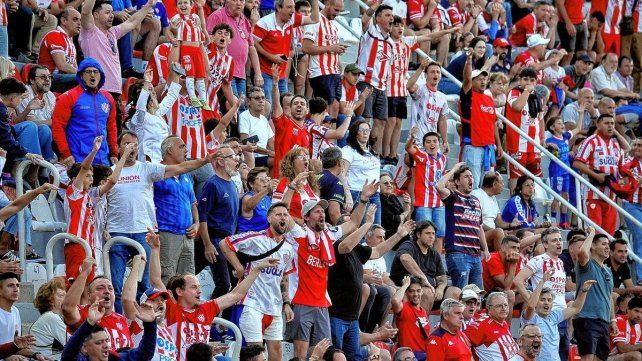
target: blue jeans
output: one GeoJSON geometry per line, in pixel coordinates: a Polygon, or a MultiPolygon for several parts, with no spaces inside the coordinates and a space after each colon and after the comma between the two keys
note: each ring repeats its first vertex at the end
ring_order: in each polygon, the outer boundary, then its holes
{"type": "Polygon", "coordinates": [[[475,256],[459,252],[450,252],[446,254],[446,260],[448,272],[452,279],[452,285],[460,289],[469,284],[476,284],[481,289],[483,289],[481,256],[475,256]]]}
{"type": "MultiPolygon", "coordinates": [[[[109,259],[111,270],[111,279],[115,295],[115,301],[114,306],[117,313],[122,313],[121,297],[123,288],[125,271],[127,263],[134,255],[138,254],[135,248],[121,243],[115,243],[109,251],[109,259]]],[[[141,244],[145,250],[146,256],[149,261],[151,252],[150,246],[146,243],[145,238],[146,233],[115,233],[110,233],[111,237],[122,236],[129,238],[141,244]]],[[[149,263],[146,262],[142,281],[138,283],[137,300],[147,289],[151,287],[149,279],[149,263]]]]}
{"type": "MultiPolygon", "coordinates": [[[[18,235],[18,215],[16,214],[11,216],[5,220],[5,227],[1,229],[17,238],[18,235]]],[[[25,240],[26,244],[31,245],[31,228],[32,215],[28,207],[24,207],[25,231],[25,240]]],[[[7,206],[12,203],[4,199],[0,200],[0,209],[7,206]]]]}
{"type": "MultiPolygon", "coordinates": [[[[377,209],[376,210],[374,223],[380,225],[381,223],[381,207],[380,196],[379,191],[370,197],[368,204],[372,204],[376,205],[377,209]]],[[[360,191],[350,190],[355,207],[357,206],[360,199],[360,191]]],[[[365,210],[364,212],[364,217],[361,221],[362,225],[365,221],[365,210]]]]}
{"type": "Polygon", "coordinates": [[[133,67],[133,49],[131,43],[131,33],[127,33],[118,40],[118,46],[121,70],[125,70],[133,67]]]}
{"type": "Polygon", "coordinates": [[[423,207],[419,207],[415,208],[415,222],[426,221],[430,221],[435,224],[436,228],[436,237],[445,237],[445,209],[442,205],[442,207],[433,208],[423,207]]]}
{"type": "Polygon", "coordinates": [[[344,350],[346,360],[354,360],[359,361],[363,360],[359,340],[359,335],[360,333],[358,320],[348,321],[333,317],[330,317],[330,322],[332,338],[332,343],[333,347],[344,350]]]}
{"type": "Polygon", "coordinates": [[[216,263],[210,264],[210,268],[215,286],[211,297],[212,299],[220,297],[226,294],[230,291],[231,286],[230,269],[228,265],[228,262],[224,254],[221,250],[219,244],[222,238],[212,238],[210,232],[210,239],[218,253],[216,256],[216,263]]]}
{"type": "MultiPolygon", "coordinates": [[[[642,256],[642,228],[639,227],[626,217],[625,219],[627,226],[630,230],[632,246],[634,253],[638,256],[642,256]]],[[[638,203],[631,203],[626,201],[622,201],[623,209],[636,219],[642,220],[642,205],[638,203]]],[[[636,262],[635,266],[636,268],[636,273],[638,280],[642,279],[642,265],[636,262]]]]}
{"type": "Polygon", "coordinates": [[[24,121],[14,125],[13,128],[16,134],[16,138],[21,145],[26,148],[28,152],[41,155],[47,161],[55,159],[55,156],[52,147],[52,134],[51,129],[48,125],[42,124],[38,125],[31,121],[24,121]]]}
{"type": "MultiPolygon", "coordinates": [[[[268,101],[272,106],[272,93],[273,79],[271,74],[262,73],[262,78],[263,76],[264,82],[263,88],[265,95],[267,103],[268,101]]],[[[281,95],[288,91],[286,78],[284,78],[279,80],[278,87],[279,87],[279,91],[281,95]]],[[[275,100],[279,102],[279,99],[275,100]]]]}
{"type": "Polygon", "coordinates": [[[461,87],[457,85],[451,80],[448,78],[444,76],[438,85],[438,90],[448,95],[459,94],[461,87]]]}
{"type": "Polygon", "coordinates": [[[473,175],[473,188],[477,188],[481,186],[481,182],[483,178],[484,154],[484,147],[475,147],[471,145],[464,145],[462,153],[462,161],[470,168],[473,175]]]}
{"type": "Polygon", "coordinates": [[[238,97],[242,94],[246,94],[246,88],[247,86],[246,79],[239,78],[237,77],[233,77],[232,81],[230,83],[233,93],[236,97],[238,97]]]}
{"type": "Polygon", "coordinates": [[[9,57],[9,42],[7,26],[0,26],[0,56],[7,58],[9,57]]]}

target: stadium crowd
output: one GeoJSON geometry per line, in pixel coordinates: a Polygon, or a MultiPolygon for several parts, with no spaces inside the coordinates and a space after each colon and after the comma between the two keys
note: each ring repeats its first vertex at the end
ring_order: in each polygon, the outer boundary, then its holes
{"type": "Polygon", "coordinates": [[[292,345],[293,360],[532,360],[642,360],[642,266],[629,259],[628,251],[642,256],[642,251],[642,159],[641,123],[642,5],[638,0],[368,0],[360,11],[354,0],[0,0],[0,166],[3,170],[0,205],[0,357],[6,360],[171,361],[224,360],[233,331],[213,323],[217,316],[235,323],[242,333],[240,360],[283,360],[285,342],[292,345]],[[23,269],[14,250],[24,241],[29,262],[41,261],[31,223],[40,197],[55,191],[69,232],[89,244],[90,255],[79,242],[64,243],[65,272],[38,288],[33,303],[41,317],[24,329],[18,307],[23,269]],[[560,198],[549,204],[536,197],[536,184],[544,181],[560,198]],[[129,237],[146,251],[116,242],[102,260],[103,245],[112,237],[129,237]],[[582,175],[610,201],[575,180],[570,170],[582,175]],[[343,29],[349,7],[361,25],[343,29]],[[597,225],[582,223],[568,205],[576,207],[597,225]],[[16,179],[23,177],[29,192],[16,195],[16,179]],[[60,180],[57,185],[43,162],[55,164],[60,180]],[[214,285],[211,294],[200,287],[209,272],[214,285]],[[26,232],[19,233],[18,211],[25,210],[26,232]],[[24,175],[15,172],[24,159],[31,161],[24,175]],[[620,216],[612,202],[617,203],[633,217],[620,216]],[[547,163],[543,148],[554,155],[547,163]],[[356,63],[341,62],[356,55],[356,63]]]}

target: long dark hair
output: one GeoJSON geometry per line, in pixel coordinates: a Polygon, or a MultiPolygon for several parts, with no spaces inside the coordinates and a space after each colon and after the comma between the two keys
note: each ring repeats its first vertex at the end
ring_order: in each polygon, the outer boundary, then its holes
{"type": "MultiPolygon", "coordinates": [[[[517,179],[515,188],[513,196],[519,196],[523,201],[524,199],[521,193],[522,188],[526,181],[530,180],[534,182],[534,180],[528,176],[526,175],[522,175],[517,179]]],[[[528,206],[534,206],[533,202],[532,197],[527,202],[528,206]]]]}
{"type": "MultiPolygon", "coordinates": [[[[352,124],[349,128],[349,132],[346,143],[355,150],[362,156],[366,155],[366,151],[363,150],[360,144],[357,139],[359,132],[359,128],[361,124],[367,124],[371,130],[370,124],[365,121],[361,120],[352,124]]],[[[369,146],[367,146],[368,151],[369,153],[369,146]]]]}

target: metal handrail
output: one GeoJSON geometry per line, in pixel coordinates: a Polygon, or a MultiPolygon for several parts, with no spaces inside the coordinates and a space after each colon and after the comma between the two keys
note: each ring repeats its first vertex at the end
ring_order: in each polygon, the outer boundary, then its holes
{"type": "Polygon", "coordinates": [[[46,268],[47,280],[50,281],[54,276],[53,249],[55,245],[59,240],[63,239],[67,239],[72,242],[80,244],[83,248],[85,252],[85,257],[91,257],[92,253],[90,248],[88,242],[81,238],[69,233],[59,233],[50,238],[46,246],[45,254],[46,268]]]}
{"type": "MultiPolygon", "coordinates": [[[[55,185],[59,184],[60,178],[58,171],[54,165],[44,160],[36,162],[24,159],[26,160],[21,161],[16,170],[15,178],[16,180],[16,197],[21,197],[24,193],[24,187],[23,174],[27,165],[39,165],[49,169],[53,177],[53,184],[55,185]]],[[[18,227],[19,249],[19,256],[21,267],[24,270],[26,266],[26,245],[25,236],[26,232],[25,228],[24,209],[21,209],[18,213],[18,227]]],[[[52,211],[52,214],[55,214],[54,204],[57,194],[57,190],[51,190],[48,198],[48,202],[52,211]]],[[[26,274],[21,274],[21,280],[25,281],[26,274]]]]}
{"type": "Polygon", "coordinates": [[[232,360],[240,360],[240,352],[242,345],[242,334],[238,326],[231,322],[220,317],[216,317],[213,321],[214,324],[218,324],[224,327],[231,329],[235,336],[235,340],[234,347],[232,351],[232,357],[231,355],[232,360]]]}
{"type": "MultiPolygon", "coordinates": [[[[146,253],[142,245],[134,240],[130,238],[122,236],[117,236],[111,238],[107,241],[103,247],[102,255],[103,257],[103,262],[104,276],[111,280],[111,272],[109,256],[109,251],[112,246],[116,243],[122,243],[129,246],[136,248],[139,254],[146,257],[146,253]]],[[[144,272],[144,268],[141,268],[139,272],[138,278],[138,282],[142,281],[143,276],[144,272]]]]}

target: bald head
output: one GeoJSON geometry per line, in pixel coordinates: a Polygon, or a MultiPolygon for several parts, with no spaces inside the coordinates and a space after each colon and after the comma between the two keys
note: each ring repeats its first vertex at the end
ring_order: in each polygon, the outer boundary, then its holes
{"type": "Polygon", "coordinates": [[[81,22],[81,15],[74,7],[68,6],[63,9],[61,16],[60,25],[70,37],[77,36],[80,32],[81,22]]]}
{"type": "Polygon", "coordinates": [[[598,104],[598,109],[601,115],[602,114],[608,114],[614,116],[615,116],[615,111],[616,105],[613,99],[608,97],[604,97],[602,98],[601,98],[598,104]]]}

